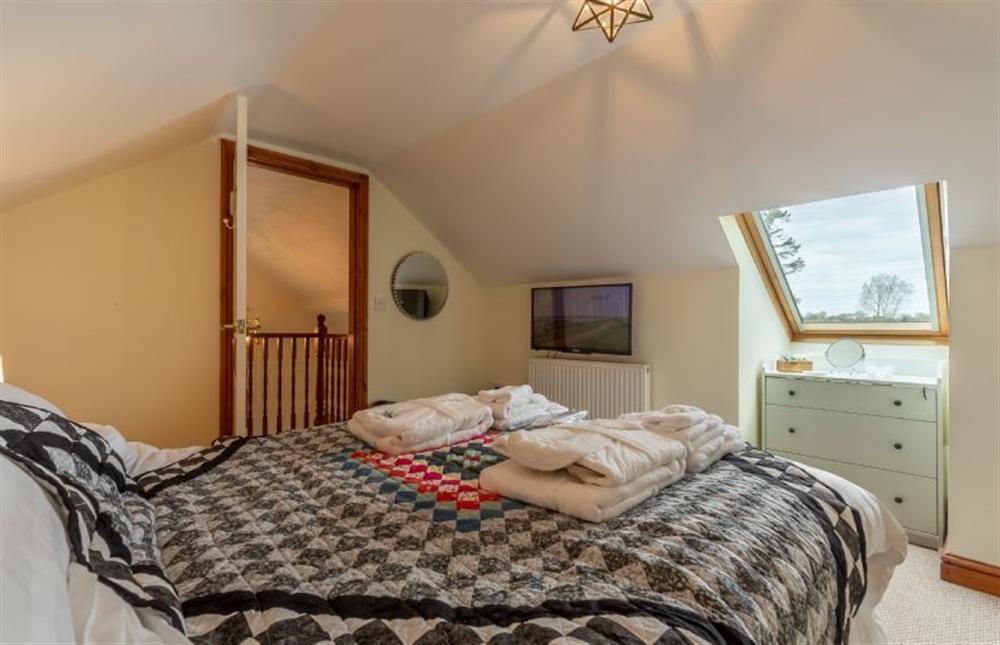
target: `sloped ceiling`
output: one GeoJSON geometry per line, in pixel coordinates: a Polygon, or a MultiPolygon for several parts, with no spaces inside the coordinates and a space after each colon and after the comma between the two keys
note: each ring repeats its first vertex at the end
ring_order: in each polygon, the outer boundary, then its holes
{"type": "Polygon", "coordinates": [[[257,271],[267,272],[271,281],[289,292],[300,302],[316,306],[333,302],[347,302],[349,277],[349,191],[343,187],[251,166],[248,170],[248,279],[253,280],[257,271]]]}
{"type": "Polygon", "coordinates": [[[951,242],[960,246],[998,242],[998,5],[993,2],[801,3],[657,2],[653,23],[628,27],[613,47],[595,33],[569,31],[577,1],[558,2],[443,2],[308,4],[213,4],[3,5],[0,168],[4,207],[54,189],[60,184],[221,127],[225,93],[242,90],[251,96],[251,131],[256,138],[368,166],[484,283],[502,283],[732,266],[733,261],[717,223],[719,215],[939,179],[948,180],[951,242]]]}
{"type": "Polygon", "coordinates": [[[227,92],[262,85],[277,73],[328,6],[297,2],[293,11],[280,3],[210,2],[5,2],[0,3],[0,206],[5,209],[51,191],[120,168],[205,137],[218,129],[225,119],[227,92]]]}

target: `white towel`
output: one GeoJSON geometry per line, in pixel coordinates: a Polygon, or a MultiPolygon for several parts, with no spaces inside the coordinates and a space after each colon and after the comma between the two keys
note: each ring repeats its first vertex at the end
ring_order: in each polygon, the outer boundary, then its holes
{"type": "Polygon", "coordinates": [[[675,440],[681,442],[690,453],[696,450],[699,445],[721,434],[723,423],[722,419],[715,414],[710,415],[696,408],[691,410],[667,412],[663,410],[692,407],[674,405],[660,410],[643,413],[630,413],[621,416],[625,419],[640,422],[645,429],[675,440]]]}
{"type": "Polygon", "coordinates": [[[373,434],[352,418],[348,424],[348,430],[355,436],[374,448],[391,455],[408,454],[450,445],[470,440],[483,434],[490,429],[492,421],[485,421],[477,426],[427,436],[406,432],[396,435],[381,437],[373,434]]]}
{"type": "Polygon", "coordinates": [[[570,425],[566,424],[528,431],[520,431],[499,438],[493,445],[494,449],[528,468],[545,471],[563,469],[584,483],[608,487],[621,486],[637,479],[648,472],[685,458],[686,450],[681,443],[643,429],[639,423],[620,420],[596,420],[570,425]]]}
{"type": "Polygon", "coordinates": [[[417,399],[361,410],[354,414],[352,420],[363,427],[367,434],[379,437],[386,437],[408,433],[414,433],[426,438],[439,434],[443,435],[479,426],[486,421],[493,421],[489,408],[468,395],[454,393],[429,398],[417,399]]]}
{"type": "Polygon", "coordinates": [[[494,428],[501,430],[515,430],[534,425],[539,425],[569,411],[565,406],[550,402],[546,398],[544,402],[533,402],[523,405],[511,407],[505,417],[494,414],[494,428]]]}
{"type": "Polygon", "coordinates": [[[684,476],[684,459],[678,459],[670,464],[656,469],[623,486],[608,487],[582,483],[564,470],[545,472],[525,467],[511,460],[487,468],[480,474],[479,483],[480,487],[507,497],[553,510],[591,522],[606,522],[631,509],[684,476]]]}
{"type": "Polygon", "coordinates": [[[737,452],[743,448],[745,444],[739,429],[730,425],[725,425],[722,434],[702,444],[687,456],[687,472],[700,473],[726,455],[737,452]]]}
{"type": "Polygon", "coordinates": [[[534,392],[529,385],[518,385],[480,391],[475,400],[490,407],[494,420],[494,428],[505,431],[540,425],[553,418],[569,411],[566,407],[550,401],[543,395],[534,392]]]}
{"type": "Polygon", "coordinates": [[[511,408],[530,403],[534,392],[529,384],[515,386],[511,385],[493,389],[479,391],[476,398],[479,402],[489,406],[495,417],[506,418],[509,414],[511,408]]]}
{"type": "Polygon", "coordinates": [[[664,432],[676,432],[697,424],[705,420],[708,415],[702,410],[694,406],[675,404],[661,409],[647,412],[634,412],[622,414],[619,418],[640,421],[650,430],[664,432]]]}

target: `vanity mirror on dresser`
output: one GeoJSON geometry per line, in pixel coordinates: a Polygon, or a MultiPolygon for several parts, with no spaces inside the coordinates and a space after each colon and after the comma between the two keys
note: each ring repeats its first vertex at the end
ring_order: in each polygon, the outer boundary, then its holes
{"type": "Polygon", "coordinates": [[[941,378],[925,376],[893,376],[878,378],[850,374],[828,373],[789,374],[765,368],[763,382],[763,441],[766,450],[793,460],[835,473],[873,492],[908,531],[911,543],[939,547],[944,534],[944,474],[941,378]]]}

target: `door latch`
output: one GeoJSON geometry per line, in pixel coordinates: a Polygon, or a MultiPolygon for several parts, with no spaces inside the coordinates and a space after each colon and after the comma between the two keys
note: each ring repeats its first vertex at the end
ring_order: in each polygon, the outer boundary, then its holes
{"type": "Polygon", "coordinates": [[[238,319],[233,323],[227,324],[223,324],[221,329],[234,331],[238,334],[246,334],[247,330],[247,324],[245,319],[238,319]]]}

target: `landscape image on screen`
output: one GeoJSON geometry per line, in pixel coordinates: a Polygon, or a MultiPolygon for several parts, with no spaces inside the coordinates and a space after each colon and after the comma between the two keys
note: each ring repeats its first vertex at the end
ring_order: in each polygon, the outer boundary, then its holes
{"type": "Polygon", "coordinates": [[[537,289],[533,290],[532,347],[536,349],[548,349],[558,351],[573,351],[589,353],[629,354],[631,350],[630,333],[631,285],[607,285],[588,287],[564,287],[537,289]]]}

